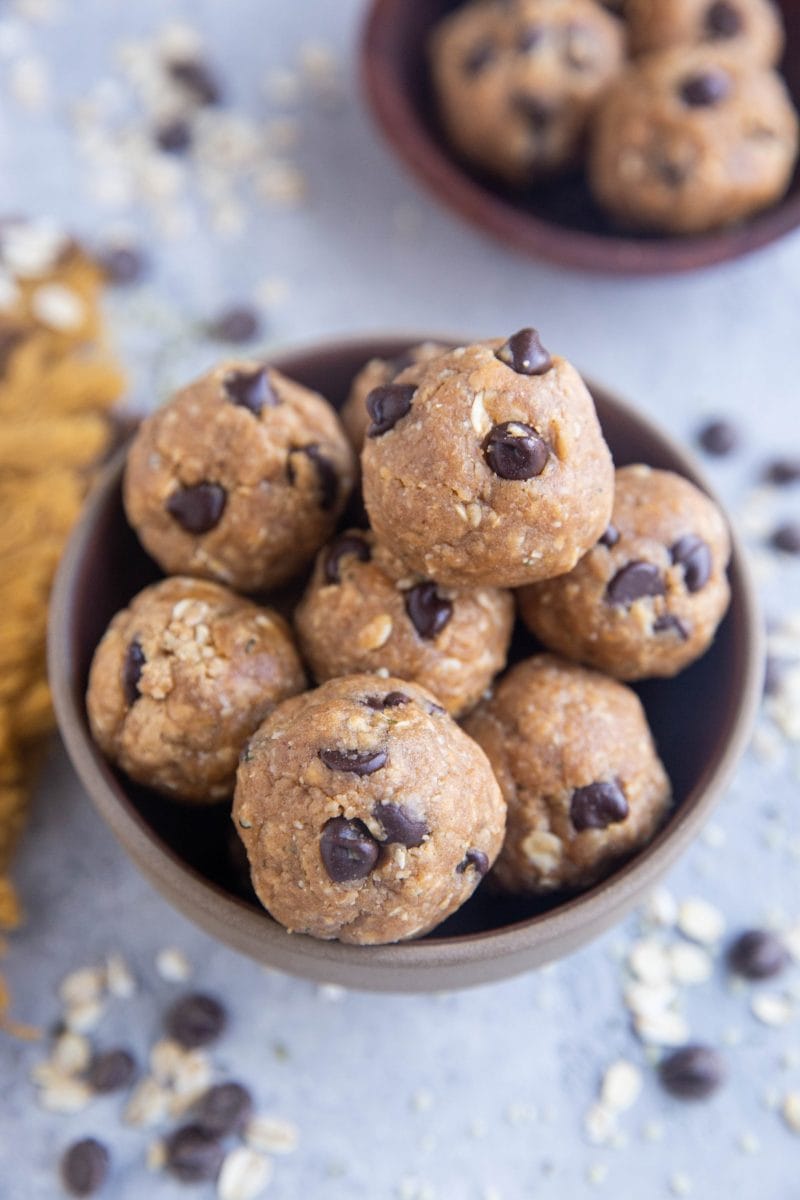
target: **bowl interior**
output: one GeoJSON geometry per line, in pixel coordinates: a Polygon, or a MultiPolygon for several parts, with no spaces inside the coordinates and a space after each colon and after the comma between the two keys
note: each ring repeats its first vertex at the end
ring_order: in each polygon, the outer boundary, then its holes
{"type": "MultiPolygon", "coordinates": [[[[425,50],[432,27],[464,0],[373,0],[363,40],[363,70],[367,94],[382,129],[404,160],[445,202],[476,224],[535,255],[589,269],[632,272],[661,272],[691,269],[742,254],[780,236],[800,223],[800,162],[785,199],[737,227],[691,237],[675,237],[622,230],[593,200],[581,169],[521,193],[510,189],[460,158],[449,145],[439,124],[425,50]]],[[[781,68],[796,106],[800,107],[800,6],[790,0],[781,0],[788,44],[781,68]]]]}

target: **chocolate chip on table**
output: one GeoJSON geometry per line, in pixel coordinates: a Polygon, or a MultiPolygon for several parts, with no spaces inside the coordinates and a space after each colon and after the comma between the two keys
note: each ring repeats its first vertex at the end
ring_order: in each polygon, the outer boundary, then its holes
{"type": "Polygon", "coordinates": [[[541,475],[547,462],[549,454],[548,447],[531,426],[518,422],[507,422],[493,427],[484,442],[483,449],[485,459],[491,470],[500,478],[513,481],[524,481],[541,475]]]}
{"type": "Polygon", "coordinates": [[[727,0],[715,0],[706,11],[705,27],[707,34],[713,39],[725,39],[734,37],[739,34],[742,29],[742,18],[739,9],[727,0]]]}
{"type": "Polygon", "coordinates": [[[764,473],[765,481],[775,486],[785,486],[800,482],[800,457],[795,458],[779,458],[768,463],[764,473]]]}
{"type": "Polygon", "coordinates": [[[619,541],[620,535],[619,531],[613,524],[609,524],[603,534],[599,539],[599,543],[611,549],[619,541]]]}
{"type": "Polygon", "coordinates": [[[671,555],[673,563],[682,567],[684,572],[684,583],[689,592],[694,593],[700,590],[709,580],[712,568],[712,562],[710,549],[706,542],[694,534],[688,534],[680,538],[671,548],[671,555]]]}
{"type": "Polygon", "coordinates": [[[653,633],[675,632],[683,641],[689,640],[690,632],[685,623],[678,617],[673,614],[666,613],[657,617],[653,623],[653,633]]]}
{"type": "Polygon", "coordinates": [[[86,1138],[72,1144],[62,1156],[60,1167],[62,1180],[65,1188],[72,1196],[81,1197],[94,1195],[102,1186],[106,1179],[110,1164],[110,1156],[107,1148],[94,1138],[86,1138]]]}
{"type": "Polygon", "coordinates": [[[718,457],[727,456],[737,448],[740,442],[740,435],[736,426],[724,419],[717,419],[708,422],[699,429],[698,436],[699,445],[709,454],[718,457]]]}
{"type": "Polygon", "coordinates": [[[733,972],[750,980],[760,980],[774,977],[783,971],[789,961],[789,952],[779,937],[767,930],[753,929],[740,934],[730,946],[727,957],[728,965],[733,972]]]}
{"type": "Polygon", "coordinates": [[[552,359],[548,351],[543,347],[537,330],[528,327],[520,330],[509,338],[496,352],[496,358],[518,374],[529,375],[538,375],[546,373],[552,367],[552,359]]]}
{"type": "Polygon", "coordinates": [[[795,555],[800,554],[800,522],[788,522],[776,528],[772,534],[770,540],[772,546],[785,553],[795,555]]]}
{"type": "Polygon", "coordinates": [[[729,93],[731,85],[730,77],[726,71],[718,68],[710,68],[685,78],[680,87],[680,95],[685,104],[691,107],[710,107],[722,102],[729,93]]]}
{"type": "Polygon", "coordinates": [[[224,1147],[215,1135],[198,1124],[190,1124],[177,1129],[165,1141],[166,1169],[178,1180],[185,1183],[197,1183],[215,1180],[218,1174],[224,1157],[224,1147]]]}
{"type": "Polygon", "coordinates": [[[428,581],[414,586],[405,593],[405,609],[418,635],[425,639],[434,639],[449,622],[452,616],[453,606],[451,602],[439,594],[435,583],[428,581]]]}
{"type": "Polygon", "coordinates": [[[146,658],[139,640],[133,639],[127,648],[121,671],[123,692],[126,703],[130,708],[140,696],[139,686],[142,670],[146,663],[146,658]]]}
{"type": "Polygon", "coordinates": [[[137,283],[145,274],[147,266],[146,256],[137,246],[118,243],[101,247],[96,254],[96,259],[109,283],[116,286],[126,286],[137,283]]]}
{"type": "Polygon", "coordinates": [[[366,435],[374,438],[380,436],[391,430],[410,410],[417,387],[413,384],[401,384],[391,383],[374,388],[368,395],[365,402],[371,422],[366,435]]]}
{"type": "Polygon", "coordinates": [[[404,806],[393,803],[379,803],[373,810],[373,814],[383,827],[385,834],[385,840],[390,843],[398,843],[410,848],[420,846],[430,832],[425,820],[413,816],[404,806]]]}
{"type": "Polygon", "coordinates": [[[675,1052],[664,1059],[659,1066],[659,1077],[664,1088],[675,1096],[684,1099],[705,1099],[718,1089],[724,1081],[726,1074],[725,1063],[718,1051],[711,1047],[700,1045],[690,1045],[675,1052]]]}
{"type": "Polygon", "coordinates": [[[463,68],[465,73],[470,76],[475,76],[481,73],[495,57],[495,51],[491,42],[485,41],[479,43],[470,50],[463,62],[463,68]]]}
{"type": "Polygon", "coordinates": [[[165,1021],[167,1031],[173,1039],[186,1049],[194,1049],[210,1044],[218,1039],[224,1030],[227,1023],[227,1014],[221,1003],[213,997],[203,993],[190,993],[175,1002],[168,1012],[165,1021]]]}
{"type": "Polygon", "coordinates": [[[335,506],[339,491],[339,476],[334,466],[315,442],[291,451],[287,465],[287,473],[290,484],[294,484],[296,476],[292,460],[293,454],[304,454],[314,466],[317,477],[319,489],[319,506],[324,511],[329,511],[335,506]]]}
{"type": "Polygon", "coordinates": [[[330,544],[325,554],[323,566],[323,571],[326,582],[336,584],[340,583],[340,563],[344,558],[353,555],[361,562],[368,562],[371,558],[371,550],[367,541],[356,534],[347,534],[339,537],[330,544]]]}
{"type": "Polygon", "coordinates": [[[200,105],[216,105],[222,100],[222,93],[218,80],[208,64],[199,58],[171,59],[167,64],[167,70],[172,79],[184,86],[200,105]]]}
{"type": "Polygon", "coordinates": [[[465,873],[469,869],[474,869],[482,877],[488,872],[489,866],[488,856],[484,852],[477,849],[471,849],[466,852],[464,859],[457,866],[456,871],[461,874],[465,873]]]}
{"type": "Polygon", "coordinates": [[[580,832],[589,829],[605,829],[608,825],[621,822],[627,818],[629,810],[626,798],[619,784],[615,781],[597,781],[573,791],[570,807],[570,818],[575,829],[580,832]]]}
{"type": "Polygon", "coordinates": [[[352,773],[362,777],[370,775],[383,767],[389,757],[386,750],[368,750],[324,748],[319,750],[318,755],[322,762],[331,770],[346,773],[352,773]]]}
{"type": "Polygon", "coordinates": [[[126,1049],[116,1049],[97,1055],[92,1059],[87,1074],[87,1081],[94,1091],[100,1093],[108,1093],[124,1089],[131,1083],[136,1073],[136,1061],[126,1049]]]}
{"type": "Polygon", "coordinates": [[[220,1137],[239,1131],[247,1122],[253,1111],[253,1101],[250,1092],[242,1085],[234,1081],[213,1085],[200,1097],[195,1110],[195,1121],[204,1129],[210,1133],[220,1137]]]}
{"type": "MultiPolygon", "coordinates": [[[[523,93],[517,93],[511,97],[511,103],[513,110],[523,117],[530,127],[536,133],[542,133],[551,125],[554,115],[554,110],[551,104],[536,97],[523,93]]],[[[540,372],[519,372],[531,374],[540,372]]]]}
{"type": "Polygon", "coordinates": [[[519,34],[516,41],[516,48],[519,53],[529,53],[538,47],[543,42],[545,31],[541,25],[528,25],[519,34]]]}
{"type": "Polygon", "coordinates": [[[354,881],[366,878],[376,865],[381,848],[361,820],[348,820],[342,816],[327,821],[320,838],[320,852],[325,869],[332,880],[337,883],[354,881]]]}
{"type": "Polygon", "coordinates": [[[640,560],[634,560],[619,570],[610,581],[606,590],[606,599],[611,603],[628,607],[640,598],[658,596],[665,594],[665,584],[660,570],[656,565],[640,560]]]}
{"type": "Polygon", "coordinates": [[[259,415],[263,407],[272,407],[279,403],[278,398],[270,383],[266,366],[261,366],[249,371],[232,371],[223,378],[223,388],[227,396],[234,405],[246,408],[255,415],[259,415]]]}
{"type": "Polygon", "coordinates": [[[261,325],[259,316],[253,308],[242,305],[234,305],[220,312],[207,326],[207,333],[216,340],[236,344],[248,342],[259,334],[261,325]]]}
{"type": "Polygon", "coordinates": [[[167,511],[187,533],[201,535],[215,528],[222,516],[227,502],[227,492],[220,485],[204,482],[195,485],[180,487],[169,496],[165,505],[167,511]]]}
{"type": "Polygon", "coordinates": [[[411,698],[404,693],[397,691],[389,692],[385,697],[377,696],[370,696],[365,698],[363,702],[366,706],[377,711],[382,711],[386,709],[403,706],[411,702],[411,698]]]}
{"type": "Polygon", "coordinates": [[[156,143],[161,150],[167,153],[180,153],[189,148],[192,140],[192,135],[190,127],[186,121],[179,119],[175,119],[163,123],[156,130],[154,135],[156,143]]]}

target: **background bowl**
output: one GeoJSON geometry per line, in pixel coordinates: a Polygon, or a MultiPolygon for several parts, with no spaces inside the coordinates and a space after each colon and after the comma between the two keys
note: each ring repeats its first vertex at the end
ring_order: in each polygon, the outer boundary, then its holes
{"type": "MultiPolygon", "coordinates": [[[[741,256],[773,241],[800,226],[800,163],[785,199],[738,226],[702,235],[670,237],[664,235],[620,233],[592,199],[581,176],[559,179],[520,197],[461,161],[447,143],[437,121],[427,65],[426,43],[433,24],[464,0],[373,0],[362,37],[362,75],[368,102],[381,129],[398,156],[439,199],[468,221],[527,254],[577,268],[620,274],[659,274],[692,270],[741,256]]],[[[795,0],[779,0],[786,27],[787,47],[782,69],[796,105],[800,106],[800,4],[795,0]]]]}
{"type": "MultiPolygon", "coordinates": [[[[641,899],[692,839],[721,793],[744,746],[761,691],[763,656],[760,624],[741,552],[735,540],[730,570],[732,604],[709,653],[676,679],[651,681],[637,686],[673,784],[676,809],[657,839],[603,883],[576,897],[543,901],[494,897],[485,886],[434,934],[415,942],[379,947],[356,947],[287,933],[256,903],[227,847],[238,847],[226,806],[195,810],[175,805],[132,783],[105,761],[89,735],[84,699],[91,656],[111,616],[160,574],[125,521],[121,500],[122,451],[107,469],[89,501],[62,560],[52,600],[49,642],[49,667],[57,718],[69,755],[93,802],[135,863],[167,900],[218,939],[270,966],[302,977],[358,988],[391,991],[441,990],[496,980],[565,955],[605,930],[641,899]]],[[[374,338],[291,350],[272,356],[271,364],[342,405],[355,372],[372,356],[394,357],[431,334],[399,338],[374,338]]],[[[591,386],[603,429],[618,465],[639,461],[680,472],[708,491],[691,456],[640,415],[599,387],[591,386]]],[[[522,658],[536,649],[533,639],[522,630],[515,639],[512,656],[522,658]]]]}

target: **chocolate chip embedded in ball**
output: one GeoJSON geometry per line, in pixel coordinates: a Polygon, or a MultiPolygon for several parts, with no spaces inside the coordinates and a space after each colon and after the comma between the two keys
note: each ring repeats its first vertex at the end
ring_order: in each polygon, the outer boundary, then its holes
{"type": "Polygon", "coordinates": [[[680,538],[671,548],[671,555],[673,563],[683,568],[685,586],[689,592],[694,593],[700,590],[708,581],[711,575],[712,565],[711,552],[707,543],[696,535],[688,534],[680,538]]]}
{"type": "Polygon", "coordinates": [[[690,635],[690,630],[682,620],[673,614],[666,613],[657,617],[653,623],[653,633],[675,633],[683,641],[687,641],[690,635]]]}
{"type": "MultiPolygon", "coordinates": [[[[511,96],[511,104],[514,111],[523,117],[534,133],[540,134],[545,132],[551,124],[555,115],[555,111],[551,103],[522,92],[511,96]]],[[[521,373],[532,374],[541,372],[526,371],[521,373]]],[[[525,333],[534,332],[526,330],[525,333]]]]}
{"type": "Polygon", "coordinates": [[[479,75],[492,61],[495,57],[495,51],[491,42],[486,41],[477,44],[466,56],[463,63],[464,72],[469,76],[473,77],[479,75]]]}
{"type": "Polygon", "coordinates": [[[296,473],[292,459],[294,455],[302,454],[307,457],[315,469],[319,488],[319,503],[322,511],[330,511],[335,505],[338,498],[339,486],[339,477],[333,465],[317,444],[310,444],[291,451],[287,465],[287,471],[290,484],[294,485],[296,478],[296,473]]]}
{"type": "Polygon", "coordinates": [[[779,937],[767,930],[753,929],[745,932],[735,939],[728,952],[727,961],[732,971],[750,980],[759,980],[773,977],[781,973],[789,963],[789,952],[779,937]]]}
{"type": "Polygon", "coordinates": [[[224,488],[216,484],[203,482],[195,485],[179,488],[168,497],[165,506],[167,511],[186,532],[197,535],[201,535],[214,529],[222,517],[227,501],[227,494],[224,488]]]}
{"type": "Polygon", "coordinates": [[[731,81],[728,73],[720,69],[711,68],[688,77],[681,83],[680,92],[681,99],[688,107],[712,107],[724,101],[731,89],[731,81]]]}
{"type": "Polygon", "coordinates": [[[635,560],[618,571],[607,585],[606,598],[610,603],[628,607],[640,598],[659,596],[665,594],[665,584],[660,570],[656,565],[640,560],[635,560]]]}
{"type": "Polygon", "coordinates": [[[140,696],[139,684],[143,668],[146,664],[146,658],[140,642],[134,639],[128,646],[123,662],[121,675],[124,698],[127,705],[132,706],[140,696]]]}
{"type": "Polygon", "coordinates": [[[214,1180],[218,1175],[224,1156],[224,1149],[215,1135],[197,1124],[190,1124],[176,1130],[165,1141],[166,1169],[182,1183],[196,1183],[214,1180]]]}
{"type": "Polygon", "coordinates": [[[87,1081],[94,1091],[103,1094],[124,1089],[130,1084],[136,1073],[136,1062],[132,1055],[125,1049],[116,1049],[94,1056],[87,1073],[87,1081]]]}
{"type": "Polygon", "coordinates": [[[232,1081],[212,1086],[202,1095],[196,1106],[195,1117],[197,1124],[215,1136],[222,1137],[241,1130],[251,1116],[253,1109],[253,1099],[247,1088],[237,1082],[232,1081]]]}
{"type": "Polygon", "coordinates": [[[381,436],[391,430],[411,409],[413,398],[417,389],[416,385],[392,383],[380,386],[372,390],[366,398],[366,407],[372,422],[367,431],[367,436],[372,438],[381,436]]]}
{"type": "Polygon", "coordinates": [[[388,755],[385,750],[368,750],[324,748],[319,750],[318,755],[322,762],[331,770],[346,773],[352,773],[362,777],[370,775],[383,767],[387,761],[388,755]]]}
{"type": "Polygon", "coordinates": [[[377,804],[373,810],[373,814],[383,828],[386,842],[398,843],[410,848],[419,847],[430,833],[426,821],[415,816],[403,805],[388,802],[377,804]]]}
{"type": "Polygon", "coordinates": [[[357,881],[366,878],[375,867],[380,853],[379,844],[361,820],[348,820],[342,816],[328,821],[323,829],[320,839],[320,852],[324,867],[331,879],[338,883],[357,881]]]}
{"type": "Polygon", "coordinates": [[[705,1099],[715,1092],[723,1083],[726,1075],[725,1063],[718,1051],[711,1047],[700,1045],[691,1045],[677,1051],[663,1060],[659,1068],[660,1080],[665,1089],[675,1096],[684,1099],[705,1099]]]}
{"type": "Polygon", "coordinates": [[[400,707],[411,703],[410,697],[403,693],[398,691],[389,692],[385,697],[377,696],[368,696],[362,701],[366,706],[376,711],[383,711],[388,708],[400,707]]]}
{"type": "Polygon", "coordinates": [[[574,790],[570,806],[570,818],[575,829],[580,832],[589,829],[605,829],[608,825],[621,822],[627,818],[629,810],[627,801],[619,784],[615,781],[598,781],[574,790]]]}
{"type": "Polygon", "coordinates": [[[178,1000],[168,1012],[165,1021],[166,1028],[171,1037],[186,1049],[194,1049],[210,1044],[219,1038],[227,1023],[227,1015],[223,1006],[214,997],[201,993],[192,993],[178,1000]]]}
{"type": "Polygon", "coordinates": [[[506,480],[523,481],[536,477],[542,473],[547,462],[549,454],[548,447],[532,427],[520,422],[508,422],[495,426],[484,441],[484,457],[491,470],[499,477],[506,480]]]}
{"type": "Polygon", "coordinates": [[[405,595],[405,609],[418,635],[425,639],[434,639],[448,623],[452,617],[453,607],[452,603],[440,595],[434,583],[424,582],[410,589],[405,595]]]}
{"type": "Polygon", "coordinates": [[[270,384],[266,367],[262,366],[250,371],[232,371],[225,376],[222,383],[223,388],[230,401],[235,405],[246,408],[256,416],[267,406],[273,407],[279,403],[277,395],[270,384]]]}
{"type": "Polygon", "coordinates": [[[458,873],[462,874],[471,869],[476,871],[480,876],[484,876],[488,872],[489,866],[489,860],[487,855],[483,851],[476,849],[471,849],[466,852],[464,859],[458,865],[456,869],[458,873]]]}
{"type": "Polygon", "coordinates": [[[545,374],[552,366],[552,358],[548,351],[543,347],[537,330],[527,327],[514,334],[496,353],[496,358],[517,373],[530,376],[545,374]]]}
{"type": "Polygon", "coordinates": [[[743,26],[741,14],[737,7],[725,0],[716,0],[707,9],[705,21],[705,29],[708,36],[712,39],[728,39],[737,36],[741,31],[743,26]]]}
{"type": "Polygon", "coordinates": [[[81,1197],[94,1195],[103,1185],[107,1177],[110,1164],[110,1156],[106,1147],[94,1138],[87,1138],[74,1143],[65,1151],[60,1164],[61,1177],[65,1188],[72,1196],[81,1197]]]}
{"type": "Polygon", "coordinates": [[[356,534],[346,534],[338,538],[329,545],[324,558],[323,570],[326,581],[333,584],[341,583],[340,572],[340,565],[343,559],[349,556],[355,556],[359,562],[368,562],[371,558],[371,550],[367,541],[356,534]]]}
{"type": "Polygon", "coordinates": [[[542,44],[545,34],[544,28],[540,25],[529,25],[521,31],[516,40],[515,47],[518,52],[522,54],[528,54],[535,50],[542,44]]]}

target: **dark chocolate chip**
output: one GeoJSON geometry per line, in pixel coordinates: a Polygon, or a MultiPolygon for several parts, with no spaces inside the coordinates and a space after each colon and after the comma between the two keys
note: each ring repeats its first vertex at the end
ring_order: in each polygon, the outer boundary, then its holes
{"type": "Polygon", "coordinates": [[[228,1082],[212,1086],[202,1095],[195,1108],[195,1121],[206,1131],[219,1137],[223,1137],[241,1130],[251,1116],[253,1109],[253,1101],[250,1092],[242,1085],[237,1082],[228,1082]]]}
{"type": "Polygon", "coordinates": [[[216,340],[228,343],[239,344],[250,341],[260,333],[260,319],[255,309],[242,305],[235,305],[221,311],[208,325],[207,330],[209,335],[216,340]]]}
{"type": "Polygon", "coordinates": [[[774,934],[766,930],[754,929],[745,932],[735,939],[728,952],[727,960],[732,971],[750,980],[760,980],[773,977],[781,973],[789,963],[789,954],[783,942],[774,934]]]}
{"type": "Polygon", "coordinates": [[[775,486],[786,486],[800,482],[800,457],[796,458],[778,458],[769,463],[765,470],[764,477],[767,482],[775,486]]]}
{"type": "Polygon", "coordinates": [[[498,359],[518,374],[529,375],[538,375],[546,373],[552,367],[552,359],[549,352],[542,346],[537,329],[523,328],[513,335],[508,340],[495,354],[498,359]]]}
{"type": "Polygon", "coordinates": [[[599,543],[609,548],[615,546],[619,540],[620,534],[618,530],[613,524],[609,524],[603,534],[599,539],[599,543]]]}
{"type": "Polygon", "coordinates": [[[656,565],[640,560],[635,560],[619,570],[610,581],[606,590],[606,598],[609,603],[629,606],[640,598],[663,595],[665,591],[665,584],[660,570],[656,565]]]}
{"type": "Polygon", "coordinates": [[[524,54],[529,53],[538,47],[543,42],[545,31],[541,25],[527,25],[519,34],[516,41],[516,47],[517,51],[524,54]]]}
{"type": "MultiPolygon", "coordinates": [[[[551,104],[533,96],[523,93],[517,93],[511,97],[511,105],[518,114],[523,117],[534,133],[540,134],[545,132],[552,123],[555,113],[551,104]]],[[[524,373],[532,374],[541,372],[529,372],[524,373]]]]}
{"type": "Polygon", "coordinates": [[[224,1156],[223,1146],[215,1135],[198,1124],[190,1124],[177,1129],[165,1141],[166,1169],[176,1178],[184,1183],[197,1183],[215,1180],[221,1167],[224,1156]]]}
{"type": "Polygon", "coordinates": [[[60,1167],[62,1180],[65,1188],[71,1195],[79,1197],[91,1196],[97,1192],[105,1182],[110,1164],[110,1157],[108,1149],[94,1138],[86,1138],[72,1144],[62,1156],[60,1167]]]}
{"type": "Polygon", "coordinates": [[[368,542],[357,534],[347,534],[341,536],[331,543],[325,553],[323,571],[326,582],[336,584],[340,583],[340,564],[343,559],[349,556],[355,556],[359,562],[369,562],[371,557],[371,551],[368,542]]]}
{"type": "Polygon", "coordinates": [[[115,286],[127,286],[139,282],[147,271],[147,260],[143,250],[133,245],[111,244],[101,248],[97,253],[96,258],[108,282],[115,286]]]}
{"type": "Polygon", "coordinates": [[[687,590],[693,593],[701,589],[709,580],[712,569],[712,561],[710,549],[706,542],[691,533],[680,538],[671,548],[671,555],[673,563],[683,567],[684,573],[684,582],[687,590]]]}
{"type": "Polygon", "coordinates": [[[387,750],[368,750],[324,748],[318,751],[319,758],[330,770],[346,773],[352,773],[363,777],[374,773],[385,765],[388,757],[387,750]]]}
{"type": "Polygon", "coordinates": [[[622,822],[627,818],[629,810],[627,801],[619,784],[615,781],[597,781],[573,791],[570,807],[570,818],[575,829],[580,832],[589,829],[605,829],[608,825],[622,822]]]}
{"type": "Polygon", "coordinates": [[[446,715],[446,709],[437,703],[429,701],[427,704],[427,710],[430,715],[446,715]]]}
{"type": "Polygon", "coordinates": [[[775,529],[770,540],[773,547],[785,553],[795,555],[800,554],[800,522],[788,522],[775,529]]]}
{"type": "Polygon", "coordinates": [[[320,852],[324,866],[330,878],[336,883],[349,882],[366,878],[376,865],[380,851],[379,845],[361,820],[349,820],[343,817],[337,817],[328,821],[323,829],[320,840],[320,852]]]}
{"type": "Polygon", "coordinates": [[[291,451],[287,465],[287,473],[290,484],[294,485],[296,476],[292,460],[293,454],[304,454],[314,466],[317,478],[319,493],[319,504],[321,509],[327,512],[334,508],[339,495],[339,477],[334,466],[321,450],[317,444],[310,444],[291,451]]]}
{"type": "Polygon", "coordinates": [[[210,1044],[219,1038],[227,1024],[227,1014],[221,1003],[213,997],[203,993],[191,993],[176,1001],[168,1012],[165,1021],[167,1031],[179,1044],[188,1049],[194,1049],[210,1044]]]}
{"type": "Polygon", "coordinates": [[[491,470],[500,478],[515,481],[524,481],[541,475],[547,462],[549,454],[548,447],[531,426],[517,422],[508,422],[493,427],[483,443],[484,457],[491,470]]]}
{"type": "Polygon", "coordinates": [[[259,414],[264,407],[276,406],[280,401],[270,383],[266,366],[261,366],[249,371],[232,371],[223,378],[223,388],[227,396],[234,405],[246,408],[255,415],[259,414]]]}
{"type": "Polygon", "coordinates": [[[167,63],[167,69],[170,76],[189,91],[198,103],[202,105],[216,105],[222,100],[222,92],[217,79],[208,64],[201,59],[189,58],[172,60],[167,63]]]}
{"type": "Polygon", "coordinates": [[[99,1093],[108,1093],[126,1088],[132,1081],[136,1073],[136,1061],[126,1049],[115,1049],[95,1056],[92,1060],[87,1073],[87,1080],[93,1090],[99,1093]]]}
{"type": "Polygon", "coordinates": [[[768,656],[765,664],[764,687],[764,694],[768,696],[776,695],[780,689],[784,672],[783,664],[778,660],[772,656],[768,656]]]}
{"type": "Polygon", "coordinates": [[[131,707],[140,696],[139,686],[142,670],[147,661],[141,645],[135,638],[128,646],[123,662],[121,675],[123,692],[126,704],[131,707]]]}
{"type": "Polygon", "coordinates": [[[741,14],[737,7],[725,0],[715,0],[706,11],[705,27],[707,34],[713,39],[726,39],[736,37],[742,30],[742,19],[741,14]]]}
{"type": "Polygon", "coordinates": [[[430,832],[425,821],[415,817],[402,805],[387,802],[376,805],[373,810],[373,814],[383,827],[386,841],[390,843],[399,843],[410,848],[420,846],[430,832]]]}
{"type": "Polygon", "coordinates": [[[466,853],[464,858],[456,868],[457,872],[463,874],[470,868],[475,870],[482,877],[489,871],[489,863],[488,856],[482,851],[475,849],[470,849],[466,853]]]}
{"type": "Polygon", "coordinates": [[[413,384],[399,384],[391,383],[374,388],[366,397],[366,408],[372,421],[366,433],[370,437],[381,436],[393,428],[410,410],[417,387],[413,384]]]}
{"type": "Polygon", "coordinates": [[[180,153],[188,149],[192,140],[191,129],[186,121],[176,118],[176,119],[165,122],[158,127],[155,132],[155,142],[161,150],[168,153],[180,153]]]}
{"type": "Polygon", "coordinates": [[[495,57],[495,50],[491,42],[483,41],[474,46],[464,59],[463,68],[466,74],[474,77],[481,73],[495,57]]]}
{"type": "Polygon", "coordinates": [[[720,68],[709,68],[703,71],[687,77],[680,86],[680,95],[685,104],[691,107],[710,107],[721,103],[729,93],[731,85],[730,77],[727,72],[720,68]]]}
{"type": "Polygon", "coordinates": [[[739,446],[740,436],[737,427],[727,420],[720,419],[711,421],[702,426],[698,434],[698,440],[701,446],[708,454],[718,457],[724,457],[733,452],[739,446]]]}
{"type": "Polygon", "coordinates": [[[411,702],[411,698],[404,693],[397,691],[389,692],[385,697],[377,696],[368,696],[363,702],[366,706],[378,711],[382,711],[386,709],[403,706],[411,702]]]}
{"type": "Polygon", "coordinates": [[[689,169],[686,164],[677,162],[669,158],[656,155],[653,160],[653,168],[662,182],[671,188],[677,188],[685,182],[689,175],[689,169]]]}
{"type": "Polygon", "coordinates": [[[201,535],[215,528],[222,516],[227,502],[227,493],[224,488],[217,484],[203,482],[196,485],[179,488],[168,497],[165,507],[167,511],[187,533],[201,535]]]}
{"type": "Polygon", "coordinates": [[[726,1074],[725,1063],[718,1051],[711,1047],[700,1045],[690,1045],[675,1052],[664,1059],[659,1066],[659,1075],[662,1085],[672,1094],[683,1099],[705,1099],[718,1089],[724,1081],[726,1074]]]}
{"type": "Polygon", "coordinates": [[[690,631],[682,620],[673,614],[665,613],[655,619],[652,629],[655,633],[674,632],[684,641],[688,640],[690,631]]]}
{"type": "Polygon", "coordinates": [[[418,635],[425,639],[434,639],[452,618],[453,606],[451,602],[439,594],[435,582],[424,582],[413,587],[405,593],[405,609],[418,635]]]}

